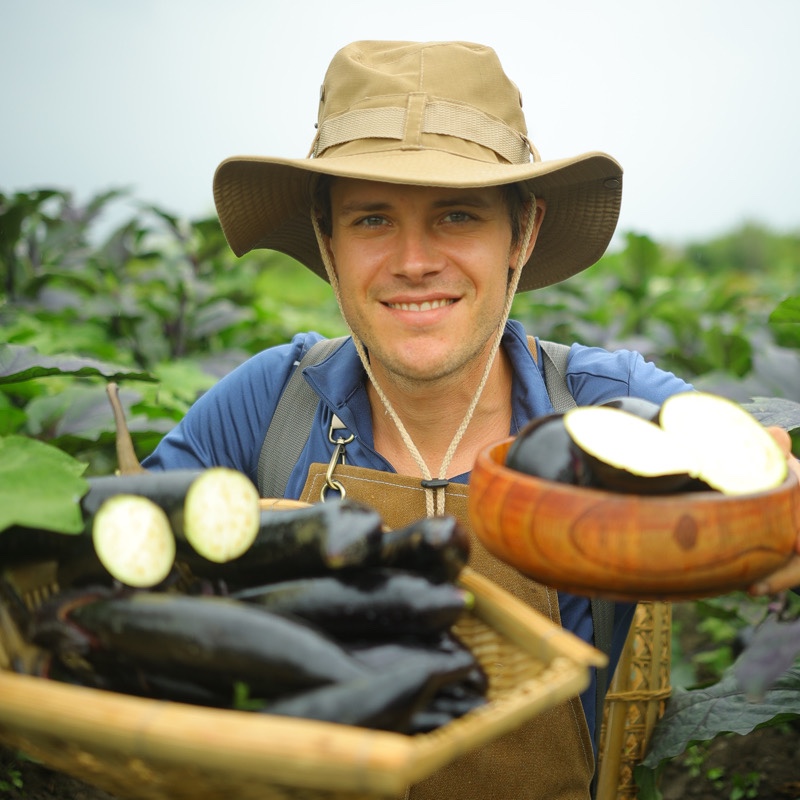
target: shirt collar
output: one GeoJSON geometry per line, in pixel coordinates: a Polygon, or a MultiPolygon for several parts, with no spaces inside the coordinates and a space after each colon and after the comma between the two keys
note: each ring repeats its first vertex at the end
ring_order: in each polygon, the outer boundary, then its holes
{"type": "MultiPolygon", "coordinates": [[[[305,375],[314,389],[346,426],[369,446],[373,445],[370,407],[365,385],[365,373],[352,340],[348,338],[343,344],[321,363],[305,368],[305,375]]],[[[528,345],[527,334],[522,324],[514,320],[508,320],[501,343],[510,358],[514,372],[512,392],[512,434],[516,433],[525,423],[534,417],[554,412],[547,393],[540,365],[534,362],[528,345]]]]}

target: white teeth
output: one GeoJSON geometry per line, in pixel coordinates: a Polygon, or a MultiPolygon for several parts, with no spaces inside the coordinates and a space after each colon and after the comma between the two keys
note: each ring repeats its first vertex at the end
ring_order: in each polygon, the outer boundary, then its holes
{"type": "Polygon", "coordinates": [[[441,299],[443,300],[425,301],[421,303],[389,303],[388,305],[392,308],[405,311],[426,311],[446,306],[451,304],[455,301],[447,299],[441,299]]]}

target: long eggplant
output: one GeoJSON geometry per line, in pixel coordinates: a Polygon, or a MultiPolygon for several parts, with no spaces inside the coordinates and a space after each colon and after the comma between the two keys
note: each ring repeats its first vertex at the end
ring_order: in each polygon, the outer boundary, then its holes
{"type": "Polygon", "coordinates": [[[414,713],[408,724],[408,734],[427,733],[465,715],[469,712],[485,705],[488,701],[485,696],[476,693],[470,696],[465,696],[461,701],[451,701],[441,693],[448,687],[443,687],[431,700],[426,706],[414,713]]]}
{"type": "Polygon", "coordinates": [[[323,687],[290,697],[279,699],[263,708],[266,713],[327,721],[407,733],[412,716],[427,705],[442,685],[459,677],[471,665],[457,662],[443,654],[431,653],[429,658],[397,663],[387,670],[347,682],[323,687]]]}
{"type": "Polygon", "coordinates": [[[91,661],[94,652],[111,653],[140,668],[157,670],[162,675],[183,678],[188,674],[201,685],[216,687],[231,686],[238,681],[246,684],[255,696],[273,697],[288,692],[364,676],[369,670],[334,641],[308,624],[249,605],[224,598],[148,592],[136,592],[126,596],[88,596],[57,604],[46,604],[36,618],[31,631],[31,641],[54,651],[61,657],[73,653],[91,661]]]}
{"type": "Polygon", "coordinates": [[[223,580],[233,589],[282,580],[330,574],[346,568],[372,566],[380,554],[383,524],[382,518],[376,510],[347,499],[299,508],[279,511],[264,510],[261,514],[259,530],[252,545],[243,555],[224,564],[212,564],[190,552],[179,552],[179,559],[183,559],[199,577],[210,577],[223,580]]]}
{"type": "Polygon", "coordinates": [[[450,627],[464,611],[470,608],[473,598],[469,592],[450,583],[435,583],[420,575],[400,570],[374,569],[345,571],[341,574],[284,581],[241,590],[231,595],[235,599],[257,604],[274,612],[294,615],[310,622],[339,639],[351,639],[363,637],[389,638],[407,635],[432,636],[450,627]]]}
{"type": "Polygon", "coordinates": [[[87,530],[77,535],[20,528],[8,529],[0,534],[0,562],[6,568],[33,561],[55,561],[64,568],[59,585],[64,587],[91,582],[111,584],[116,580],[133,587],[150,587],[162,583],[171,571],[174,563],[175,540],[168,518],[161,508],[144,496],[116,495],[108,500],[91,519],[87,530]]]}
{"type": "Polygon", "coordinates": [[[257,490],[244,473],[224,468],[202,470],[179,470],[88,478],[89,488],[79,503],[86,526],[84,532],[76,535],[17,527],[0,532],[0,563],[9,566],[33,560],[53,560],[72,563],[72,580],[85,583],[75,569],[82,563],[90,577],[99,577],[98,562],[90,557],[93,547],[101,564],[113,577],[130,586],[150,587],[162,582],[174,561],[175,539],[184,540],[207,560],[222,561],[239,556],[250,546],[258,530],[261,512],[257,490]]]}
{"type": "Polygon", "coordinates": [[[103,476],[91,479],[89,490],[81,502],[83,513],[87,519],[92,519],[118,494],[144,496],[164,510],[177,540],[184,540],[203,557],[213,562],[224,562],[240,556],[250,547],[258,531],[261,512],[257,490],[245,473],[222,467],[214,467],[204,470],[169,470],[161,472],[143,472],[127,475],[103,476]]]}
{"type": "Polygon", "coordinates": [[[435,640],[408,637],[382,641],[364,640],[353,642],[343,642],[347,652],[361,662],[372,671],[379,672],[399,663],[409,663],[416,660],[426,661],[432,658],[443,658],[450,659],[454,665],[463,665],[466,669],[458,683],[450,683],[445,691],[454,696],[465,694],[485,695],[489,685],[487,674],[471,650],[465,646],[461,640],[450,631],[443,631],[435,640]]]}
{"type": "Polygon", "coordinates": [[[383,535],[380,562],[383,566],[416,571],[426,575],[432,579],[454,582],[467,562],[470,551],[470,543],[468,533],[455,517],[449,516],[421,518],[406,526],[388,531],[383,535]]]}

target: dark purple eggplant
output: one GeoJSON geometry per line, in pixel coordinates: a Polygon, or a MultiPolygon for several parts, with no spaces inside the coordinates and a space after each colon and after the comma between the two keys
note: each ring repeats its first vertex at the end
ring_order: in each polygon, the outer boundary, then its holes
{"type": "MultiPolygon", "coordinates": [[[[108,476],[90,479],[90,489],[81,502],[86,519],[93,519],[118,495],[140,496],[145,497],[164,511],[176,538],[185,541],[203,557],[213,562],[223,563],[239,556],[250,547],[258,531],[261,513],[257,489],[245,474],[229,468],[215,467],[203,470],[170,470],[158,472],[140,472],[128,475],[108,476]]],[[[99,535],[95,525],[94,536],[99,535]]]]}
{"type": "Polygon", "coordinates": [[[632,396],[619,396],[604,402],[601,405],[618,409],[655,423],[659,422],[658,421],[661,406],[658,404],[644,398],[632,396]]]}
{"type": "Polygon", "coordinates": [[[48,677],[58,680],[67,680],[94,688],[128,694],[140,697],[186,703],[207,707],[230,708],[233,704],[233,687],[226,685],[204,685],[192,679],[191,672],[180,676],[162,673],[158,668],[144,668],[108,654],[109,659],[94,653],[90,659],[91,669],[79,671],[56,664],[48,677]]]}
{"type": "Polygon", "coordinates": [[[85,495],[79,500],[85,527],[83,532],[72,534],[16,526],[0,531],[0,564],[6,567],[31,561],[61,560],[92,551],[92,523],[96,514],[105,501],[119,494],[147,495],[160,507],[170,513],[181,505],[189,485],[198,476],[200,472],[180,470],[167,473],[141,473],[130,476],[109,476],[91,477],[87,479],[89,487],[85,495]]]}
{"type": "Polygon", "coordinates": [[[161,508],[143,496],[133,495],[115,495],[102,505],[89,522],[91,530],[76,534],[70,534],[15,528],[0,533],[0,556],[4,565],[13,566],[28,562],[55,561],[59,564],[63,587],[96,583],[112,584],[116,580],[130,586],[149,588],[164,581],[174,565],[175,538],[167,516],[161,508]]]}
{"type": "Polygon", "coordinates": [[[474,694],[458,700],[452,700],[444,696],[440,692],[423,708],[414,713],[408,724],[408,732],[412,734],[427,733],[465,715],[470,712],[487,704],[488,700],[484,695],[474,694]]]}
{"type": "Polygon", "coordinates": [[[574,408],[564,414],[564,425],[576,447],[580,449],[594,476],[597,487],[617,492],[636,494],[664,494],[684,491],[691,482],[692,459],[689,451],[677,439],[673,439],[656,423],[617,407],[603,405],[574,408]]]}
{"type": "Polygon", "coordinates": [[[470,665],[458,663],[446,653],[431,654],[427,659],[420,658],[396,663],[390,668],[352,681],[323,687],[270,703],[263,709],[266,713],[326,721],[406,733],[412,716],[427,705],[442,685],[461,676],[470,665]]]}
{"type": "Polygon", "coordinates": [[[89,489],[80,502],[84,517],[90,520],[105,502],[114,496],[121,494],[145,496],[164,510],[168,517],[179,520],[183,512],[183,506],[190,487],[204,471],[181,469],[156,472],[138,472],[133,474],[96,476],[88,479],[89,489]]]}
{"type": "Polygon", "coordinates": [[[44,649],[31,646],[29,656],[12,658],[11,668],[15,672],[79,686],[128,694],[142,697],[188,703],[200,706],[230,708],[234,702],[231,688],[215,689],[193,682],[190,676],[176,677],[162,674],[155,670],[146,670],[126,662],[111,653],[94,652],[89,658],[75,658],[73,654],[66,654],[63,659],[44,649]]]}
{"type": "Polygon", "coordinates": [[[274,612],[293,615],[306,620],[339,639],[350,639],[362,637],[390,638],[413,634],[420,636],[436,635],[451,626],[463,612],[471,607],[473,596],[467,591],[450,583],[435,583],[421,575],[405,571],[388,569],[344,571],[337,576],[323,576],[279,582],[243,590],[233,594],[232,598],[257,604],[274,612]]]}
{"type": "Polygon", "coordinates": [[[382,539],[379,559],[381,566],[418,572],[434,580],[445,581],[455,581],[468,560],[470,549],[469,537],[465,528],[452,516],[425,517],[403,527],[387,531],[382,539]]]}
{"type": "Polygon", "coordinates": [[[505,465],[511,469],[542,479],[575,485],[590,486],[594,481],[589,464],[581,450],[576,446],[565,427],[564,415],[556,413],[537,418],[527,423],[519,432],[512,442],[506,454],[505,465]]]}
{"type": "Polygon", "coordinates": [[[433,659],[449,659],[453,664],[465,667],[458,684],[450,684],[449,691],[455,694],[464,692],[484,695],[488,689],[488,676],[472,652],[450,630],[439,634],[438,638],[431,640],[409,637],[379,642],[372,640],[363,640],[356,642],[343,642],[347,651],[372,671],[382,671],[397,663],[433,659]]]}
{"type": "Polygon", "coordinates": [[[198,576],[222,580],[233,589],[276,581],[330,574],[346,568],[369,566],[377,562],[381,545],[383,520],[377,511],[348,499],[281,511],[265,510],[261,513],[260,528],[252,545],[243,555],[224,564],[213,564],[184,551],[178,554],[198,576]]]}
{"type": "Polygon", "coordinates": [[[69,563],[69,585],[85,585],[101,577],[103,569],[112,577],[129,586],[148,588],[163,582],[173,565],[177,539],[184,540],[206,560],[224,561],[241,554],[250,546],[257,532],[261,514],[257,489],[243,473],[223,468],[214,468],[202,471],[182,470],[89,478],[89,490],[80,501],[85,531],[76,535],[16,528],[0,531],[0,562],[6,566],[32,561],[52,560],[69,563]]]}
{"type": "Polygon", "coordinates": [[[32,529],[21,526],[12,526],[0,532],[0,563],[4,568],[34,561],[57,560],[75,555],[92,549],[91,538],[82,534],[67,534],[58,532],[32,529]]]}
{"type": "Polygon", "coordinates": [[[31,633],[31,641],[56,652],[59,656],[74,653],[90,659],[95,651],[110,653],[142,669],[156,669],[161,675],[184,678],[188,672],[197,683],[208,686],[231,686],[236,682],[246,683],[253,693],[266,697],[363,676],[367,669],[331,639],[310,625],[246,604],[222,598],[147,592],[137,592],[126,596],[114,596],[77,598],[37,615],[31,633]]]}

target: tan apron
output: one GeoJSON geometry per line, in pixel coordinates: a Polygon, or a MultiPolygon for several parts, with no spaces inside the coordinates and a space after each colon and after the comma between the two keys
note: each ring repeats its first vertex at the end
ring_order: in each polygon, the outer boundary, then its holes
{"type": "MultiPolygon", "coordinates": [[[[590,736],[580,700],[576,697],[534,718],[516,731],[464,756],[413,787],[408,795],[411,800],[578,800],[589,800],[594,761],[590,736]]],[[[367,504],[379,511],[388,527],[401,527],[426,516],[425,493],[418,478],[340,464],[335,468],[335,478],[344,486],[348,497],[367,504]]],[[[467,510],[467,485],[451,484],[446,489],[446,513],[456,517],[470,531],[471,545],[470,566],[522,600],[560,626],[560,616],[556,591],[536,583],[488,553],[475,536],[470,525],[467,510]]],[[[313,463],[300,500],[319,503],[321,490],[325,484],[328,465],[313,463]]]]}

